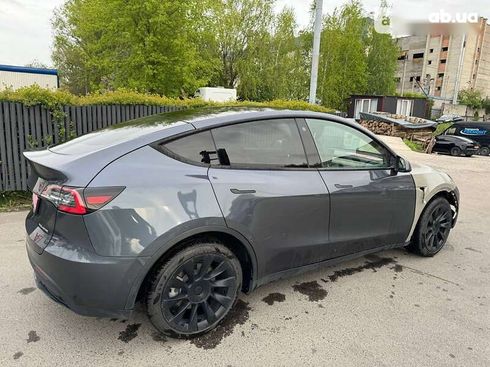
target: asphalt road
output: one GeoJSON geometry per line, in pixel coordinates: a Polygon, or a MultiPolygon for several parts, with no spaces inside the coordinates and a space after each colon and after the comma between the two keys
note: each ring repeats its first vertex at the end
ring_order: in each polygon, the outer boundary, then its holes
{"type": "Polygon", "coordinates": [[[35,286],[24,248],[23,212],[0,213],[0,366],[97,366],[101,365],[116,366],[294,366],[298,365],[337,366],[490,366],[490,158],[482,157],[464,158],[419,154],[404,150],[396,139],[387,139],[413,162],[425,163],[446,170],[458,184],[461,192],[462,206],[458,225],[452,232],[445,248],[435,258],[421,258],[400,250],[379,253],[376,257],[362,258],[301,276],[267,285],[248,296],[243,295],[231,318],[210,335],[190,341],[166,339],[156,334],[140,308],[129,321],[88,318],[79,316],[49,300],[35,286]]]}

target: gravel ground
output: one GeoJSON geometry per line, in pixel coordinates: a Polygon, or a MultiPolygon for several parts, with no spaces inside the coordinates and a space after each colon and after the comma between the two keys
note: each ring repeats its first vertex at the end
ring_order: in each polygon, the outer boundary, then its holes
{"type": "Polygon", "coordinates": [[[248,296],[243,295],[231,318],[211,334],[191,341],[166,339],[155,333],[140,308],[129,321],[88,318],[79,316],[51,301],[36,289],[25,252],[23,222],[26,212],[1,213],[0,219],[0,366],[100,366],[192,366],[196,365],[237,366],[247,365],[288,366],[296,365],[339,366],[490,366],[490,219],[490,157],[459,158],[415,153],[407,150],[399,139],[385,138],[393,147],[413,162],[425,163],[447,171],[457,183],[461,192],[462,206],[458,224],[451,234],[446,247],[434,258],[421,258],[400,250],[388,251],[264,286],[248,296]]]}

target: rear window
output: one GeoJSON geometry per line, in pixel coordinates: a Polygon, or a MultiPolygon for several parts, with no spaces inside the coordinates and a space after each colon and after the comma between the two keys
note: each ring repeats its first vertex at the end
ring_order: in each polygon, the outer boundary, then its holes
{"type": "Polygon", "coordinates": [[[243,123],[221,127],[212,130],[213,137],[217,148],[221,153],[227,157],[231,166],[264,167],[286,167],[290,168],[297,167],[307,167],[307,161],[297,126],[294,119],[276,119],[272,120],[266,120],[243,123]]]}
{"type": "Polygon", "coordinates": [[[206,164],[215,163],[217,164],[215,148],[210,131],[206,131],[197,133],[180,138],[164,144],[164,147],[177,155],[193,162],[206,164]]]}

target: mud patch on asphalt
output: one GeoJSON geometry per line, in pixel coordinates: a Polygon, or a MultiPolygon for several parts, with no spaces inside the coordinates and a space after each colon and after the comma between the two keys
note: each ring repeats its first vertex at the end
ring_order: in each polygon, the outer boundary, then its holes
{"type": "Polygon", "coordinates": [[[19,290],[17,293],[19,293],[23,295],[26,295],[35,291],[37,289],[33,287],[27,287],[29,288],[24,288],[19,290]]]}
{"type": "Polygon", "coordinates": [[[285,295],[281,293],[270,293],[270,294],[262,299],[262,301],[263,301],[269,305],[272,305],[276,302],[280,303],[285,301],[285,295]]]}
{"type": "Polygon", "coordinates": [[[236,325],[243,325],[249,318],[249,313],[251,309],[248,303],[239,299],[234,307],[225,318],[217,327],[206,334],[194,338],[190,340],[191,344],[192,344],[199,348],[206,349],[212,349],[217,347],[225,337],[231,335],[236,325]]]}
{"type": "Polygon", "coordinates": [[[328,276],[331,282],[335,282],[339,278],[351,275],[362,272],[365,270],[372,270],[375,272],[380,268],[397,262],[393,258],[385,257],[381,257],[374,255],[364,256],[369,260],[362,265],[357,267],[347,268],[336,271],[331,275],[328,276]]]}
{"type": "Polygon", "coordinates": [[[152,335],[152,339],[157,342],[162,342],[162,343],[167,341],[167,337],[163,334],[158,332],[153,332],[152,335]]]}
{"type": "Polygon", "coordinates": [[[129,324],[127,325],[125,330],[121,331],[119,336],[118,339],[126,343],[127,343],[136,337],[137,337],[138,333],[137,332],[141,325],[141,323],[137,323],[135,324],[129,324]]]}
{"type": "Polygon", "coordinates": [[[29,330],[28,336],[27,343],[36,342],[40,340],[40,337],[38,336],[36,331],[32,330],[30,332],[29,330]]]}
{"type": "Polygon", "coordinates": [[[23,354],[23,352],[19,351],[20,352],[16,352],[13,356],[13,359],[16,360],[20,358],[23,354]]]}
{"type": "Polygon", "coordinates": [[[395,266],[391,268],[393,270],[398,273],[403,271],[403,266],[398,264],[395,264],[395,266]]]}
{"type": "Polygon", "coordinates": [[[298,292],[304,295],[308,296],[309,301],[316,302],[322,300],[327,296],[328,292],[320,286],[320,284],[316,281],[309,282],[305,282],[298,284],[293,285],[294,291],[298,292]]]}

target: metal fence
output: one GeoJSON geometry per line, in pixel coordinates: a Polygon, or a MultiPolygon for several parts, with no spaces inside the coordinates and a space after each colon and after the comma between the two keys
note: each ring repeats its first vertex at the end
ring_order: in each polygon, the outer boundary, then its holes
{"type": "Polygon", "coordinates": [[[39,105],[33,106],[26,106],[20,103],[8,102],[0,102],[0,191],[27,190],[27,179],[29,167],[22,153],[27,150],[39,149],[52,144],[57,144],[70,138],[78,136],[118,123],[137,118],[164,112],[176,111],[182,108],[175,106],[120,105],[63,106],[62,110],[53,112],[39,105]]]}

